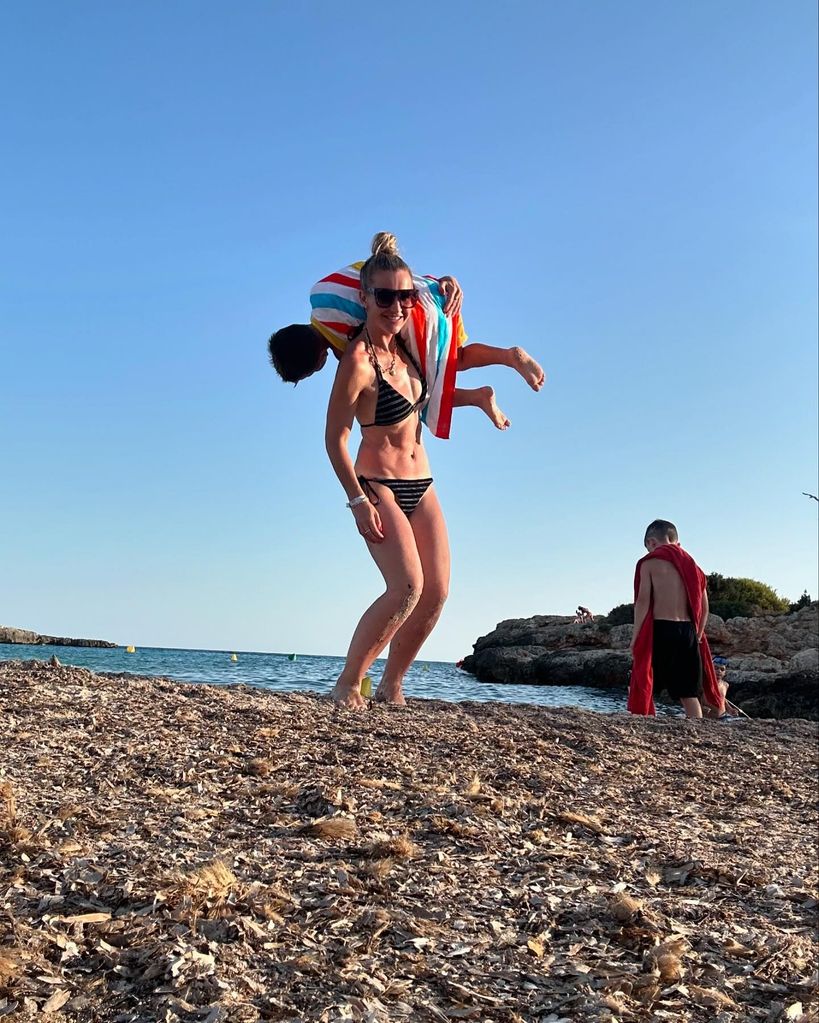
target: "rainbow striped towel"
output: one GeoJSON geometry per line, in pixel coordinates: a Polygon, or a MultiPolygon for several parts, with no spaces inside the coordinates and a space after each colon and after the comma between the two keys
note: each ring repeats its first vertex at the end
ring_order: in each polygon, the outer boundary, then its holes
{"type": "MultiPolygon", "coordinates": [[[[413,276],[413,284],[418,290],[420,298],[402,332],[426,379],[429,399],[421,414],[422,420],[437,438],[448,439],[450,432],[458,348],[468,340],[460,316],[443,315],[444,296],[435,278],[413,276]]],[[[361,260],[322,279],[311,289],[310,296],[312,310],[311,323],[337,351],[345,351],[350,330],[364,322],[365,310],[359,299],[361,260]]]]}

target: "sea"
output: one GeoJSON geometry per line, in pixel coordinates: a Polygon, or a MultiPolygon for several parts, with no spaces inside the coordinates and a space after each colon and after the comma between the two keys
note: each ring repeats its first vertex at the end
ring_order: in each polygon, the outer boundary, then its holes
{"type": "MultiPolygon", "coordinates": [[[[48,660],[55,654],[62,664],[85,667],[95,671],[167,678],[184,682],[223,686],[242,684],[278,692],[306,691],[328,695],[345,662],[341,657],[299,654],[140,647],[130,653],[125,647],[103,648],[14,644],[0,644],[0,660],[48,660]]],[[[574,686],[543,686],[483,683],[451,663],[421,660],[414,663],[405,677],[404,690],[408,698],[438,699],[456,702],[470,701],[519,703],[553,707],[576,707],[606,713],[625,712],[626,692],[574,686]]],[[[374,689],[380,679],[385,661],[379,659],[370,671],[374,689]]]]}

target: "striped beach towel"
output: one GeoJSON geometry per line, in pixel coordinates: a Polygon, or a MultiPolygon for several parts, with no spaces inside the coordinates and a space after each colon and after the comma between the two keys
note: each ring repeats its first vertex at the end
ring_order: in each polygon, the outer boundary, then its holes
{"type": "MultiPolygon", "coordinates": [[[[412,276],[420,297],[402,333],[426,380],[429,398],[421,414],[422,420],[437,438],[448,439],[450,432],[458,348],[466,342],[467,338],[460,316],[444,316],[443,309],[445,298],[435,278],[412,276]]],[[[311,323],[337,351],[342,352],[346,347],[351,329],[365,322],[365,309],[359,300],[361,260],[322,279],[311,289],[310,298],[312,310],[311,323]]]]}

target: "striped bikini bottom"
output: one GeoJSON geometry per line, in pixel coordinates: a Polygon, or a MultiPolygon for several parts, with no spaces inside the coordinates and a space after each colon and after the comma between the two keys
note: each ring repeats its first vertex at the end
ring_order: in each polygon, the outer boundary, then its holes
{"type": "Polygon", "coordinates": [[[369,479],[358,475],[358,480],[373,505],[378,505],[381,501],[371,483],[377,483],[385,486],[393,492],[397,503],[407,517],[411,515],[430,486],[433,482],[433,478],[415,479],[375,478],[369,479]]]}

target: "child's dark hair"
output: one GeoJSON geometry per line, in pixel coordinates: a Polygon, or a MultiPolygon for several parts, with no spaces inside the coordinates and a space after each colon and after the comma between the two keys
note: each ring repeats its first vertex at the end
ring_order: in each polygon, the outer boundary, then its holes
{"type": "Polygon", "coordinates": [[[313,327],[308,324],[293,324],[277,331],[269,338],[268,347],[270,362],[283,381],[295,383],[316,371],[319,366],[321,352],[327,347],[313,327]]]}
{"type": "Polygon", "coordinates": [[[678,533],[674,524],[669,521],[657,519],[651,522],[645,532],[644,543],[650,539],[654,539],[660,542],[675,543],[678,541],[678,533]]]}

